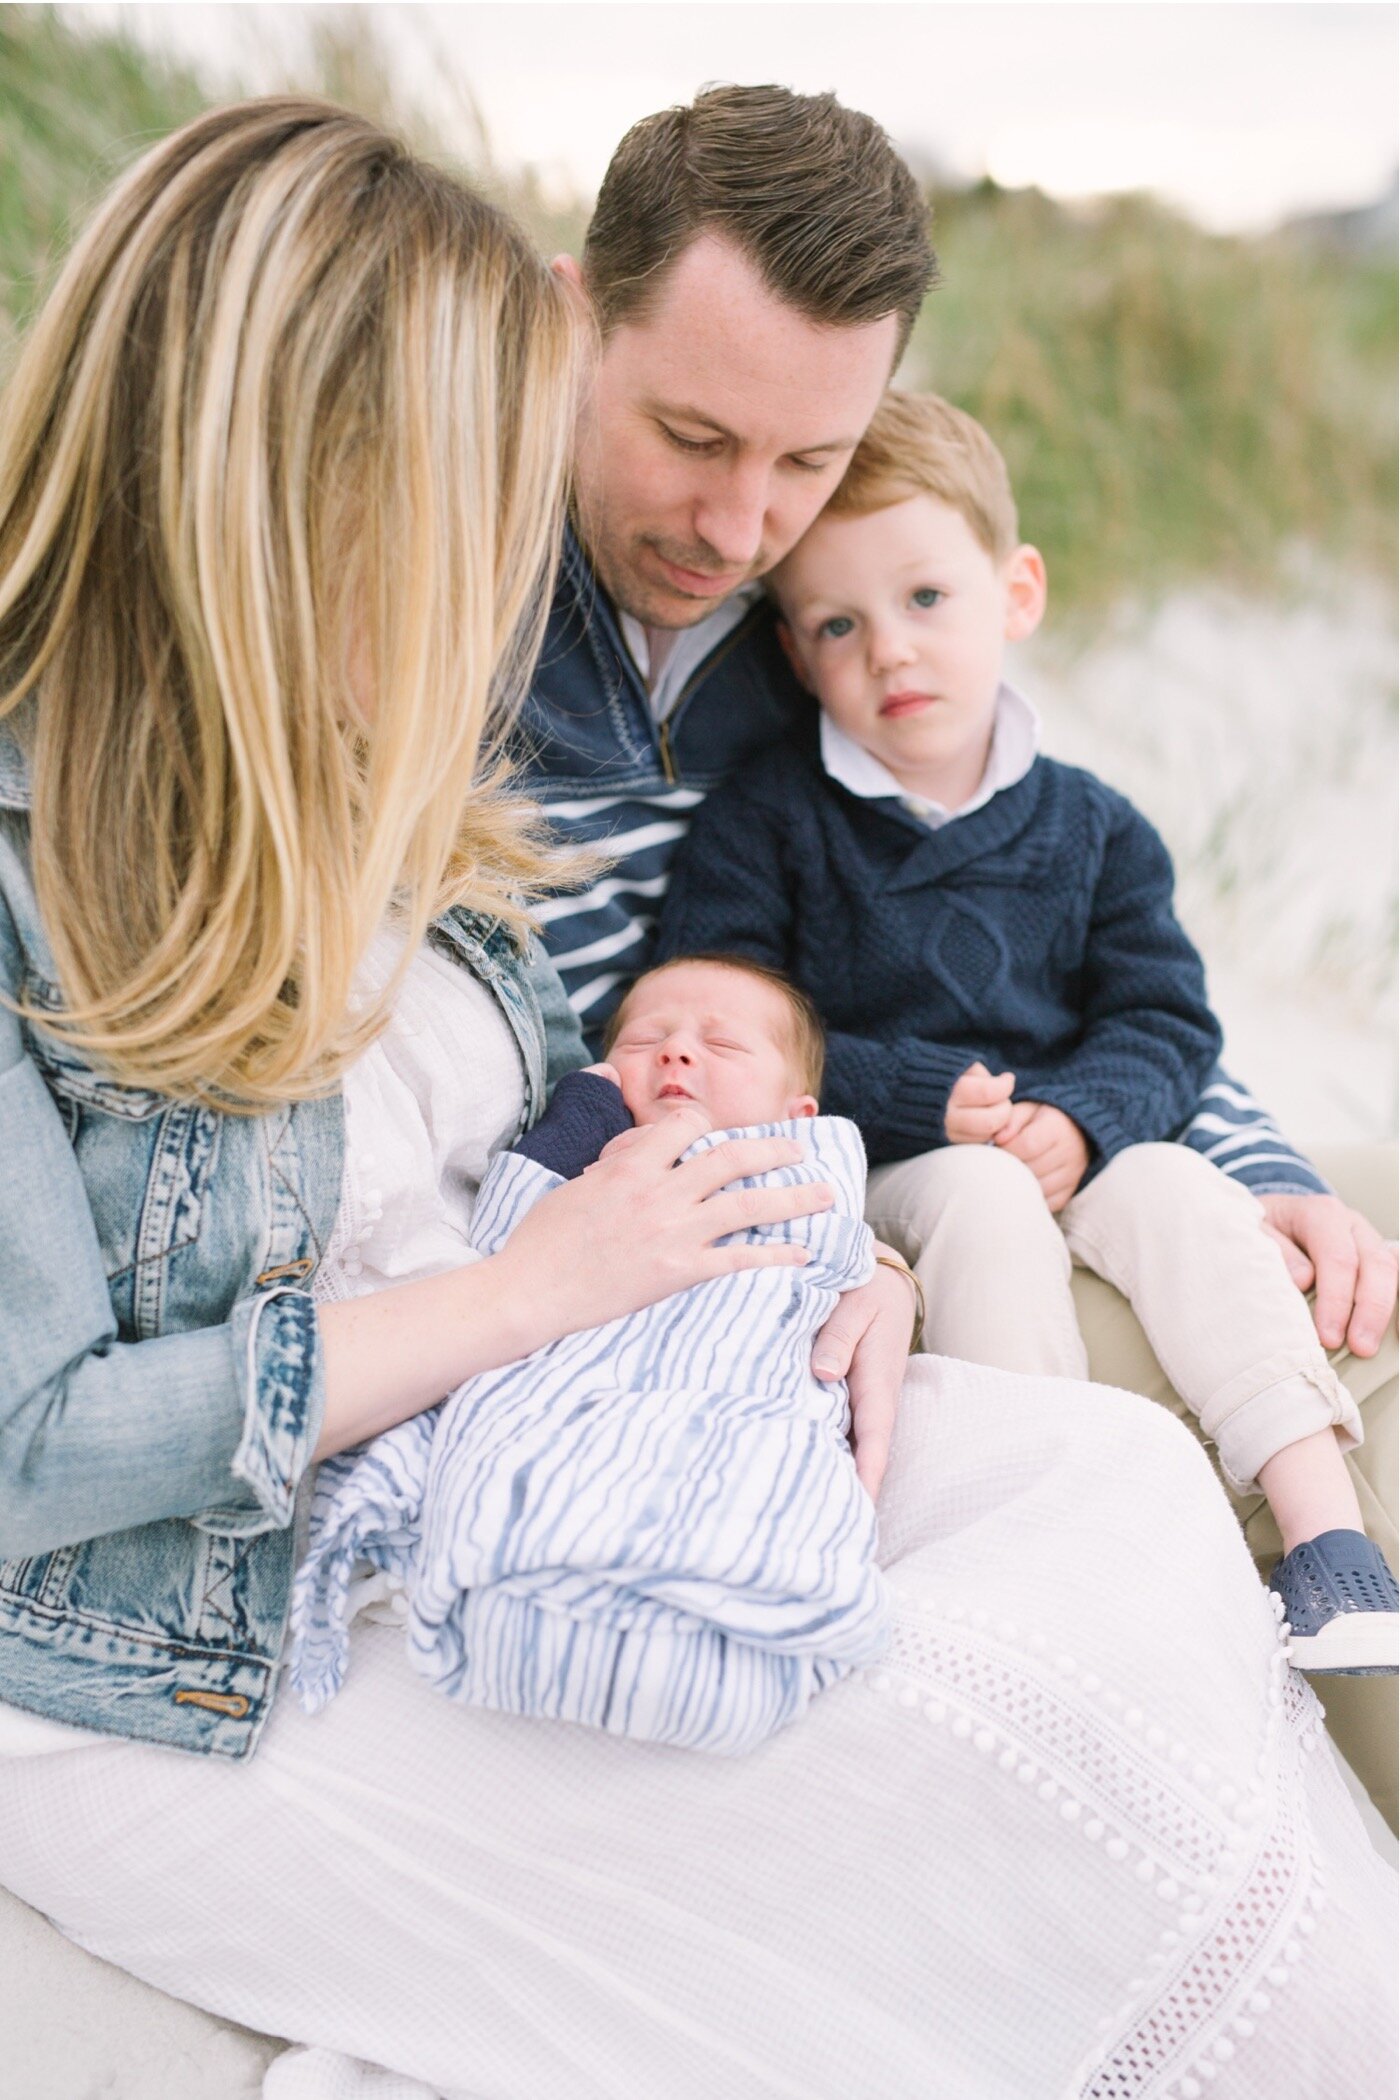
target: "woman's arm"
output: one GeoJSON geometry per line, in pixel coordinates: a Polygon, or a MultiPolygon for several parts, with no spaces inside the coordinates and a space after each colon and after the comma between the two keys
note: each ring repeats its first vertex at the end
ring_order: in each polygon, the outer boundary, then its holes
{"type": "Polygon", "coordinates": [[[580,1178],[551,1191],[521,1220],[500,1252],[460,1269],[320,1309],[327,1395],[317,1458],[348,1447],[419,1412],[469,1376],[509,1363],[568,1333],[615,1319],[709,1278],[738,1270],[805,1263],[805,1250],[783,1243],[714,1245],[729,1234],[831,1207],[826,1186],[729,1189],[728,1184],[802,1159],[802,1145],[787,1139],[734,1139],[678,1167],[679,1157],[709,1125],[703,1115],[682,1110],[643,1131],[580,1178]]]}
{"type": "Polygon", "coordinates": [[[15,1017],[0,1006],[0,1559],[27,1556],[106,1532],[177,1516],[205,1517],[215,1529],[246,1536],[289,1523],[297,1480],[306,1464],[324,1403],[316,1308],[305,1290],[279,1289],[241,1299],[222,1325],[135,1342],[119,1340],[102,1252],[82,1175],[57,1108],[32,1060],[22,1054],[15,1017]]]}
{"type": "Polygon", "coordinates": [[[623,1156],[541,1201],[499,1255],[423,1283],[398,1286],[359,1303],[318,1309],[305,1289],[278,1288],[238,1300],[224,1324],[135,1342],[120,1340],[88,1194],[59,1112],[25,1046],[13,1011],[0,1010],[0,1559],[33,1555],[100,1534],[179,1516],[230,1535],[251,1536],[290,1522],[298,1482],[313,1452],[340,1449],[433,1403],[470,1373],[515,1359],[560,1334],[610,1318],[717,1273],[801,1259],[797,1248],[712,1244],[745,1224],[778,1221],[822,1206],[816,1189],[719,1191],[726,1183],[798,1159],[801,1148],[784,1139],[737,1141],[671,1171],[695,1131],[680,1116],[650,1132],[623,1156]]]}

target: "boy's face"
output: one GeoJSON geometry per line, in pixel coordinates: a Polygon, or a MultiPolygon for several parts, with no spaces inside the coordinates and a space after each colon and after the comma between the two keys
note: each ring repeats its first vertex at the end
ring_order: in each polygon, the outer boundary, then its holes
{"type": "Polygon", "coordinates": [[[686,963],[640,978],[625,1001],[622,1025],[607,1055],[619,1075],[625,1103],[638,1126],[658,1122],[688,1102],[700,1105],[716,1129],[816,1115],[817,1102],[802,1091],[793,1067],[790,1011],[780,991],[762,980],[717,964],[686,963]]]}
{"type": "Polygon", "coordinates": [[[989,747],[1005,642],[1032,633],[1044,609],[1044,565],[1035,549],[1021,546],[1000,564],[983,547],[960,510],[922,493],[864,517],[820,517],[775,573],[773,584],[784,618],[785,643],[794,666],[834,722],[902,779],[934,790],[945,779],[967,798],[978,785],[989,747]]]}

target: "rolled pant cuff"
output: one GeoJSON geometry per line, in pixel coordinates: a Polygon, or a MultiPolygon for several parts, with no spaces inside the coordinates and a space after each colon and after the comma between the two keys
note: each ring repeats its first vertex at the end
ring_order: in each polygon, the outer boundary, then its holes
{"type": "Polygon", "coordinates": [[[1319,1370],[1309,1366],[1297,1368],[1233,1404],[1229,1388],[1202,1412],[1202,1429],[1216,1444],[1222,1472],[1236,1493],[1258,1489],[1258,1469],[1285,1447],[1329,1427],[1336,1428],[1340,1448],[1345,1452],[1361,1444],[1364,1434],[1357,1404],[1329,1366],[1319,1370]]]}

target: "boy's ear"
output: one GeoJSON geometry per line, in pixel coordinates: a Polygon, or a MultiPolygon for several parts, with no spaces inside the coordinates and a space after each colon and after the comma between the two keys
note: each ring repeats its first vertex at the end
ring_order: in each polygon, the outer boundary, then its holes
{"type": "Polygon", "coordinates": [[[1018,641],[1028,638],[1038,627],[1045,612],[1048,586],[1045,563],[1038,549],[1024,543],[1013,551],[1005,566],[1006,602],[1005,640],[1018,641]]]}
{"type": "Polygon", "coordinates": [[[577,314],[587,322],[592,323],[593,311],[590,295],[578,259],[567,253],[561,253],[551,258],[550,271],[564,286],[577,314]]]}
{"type": "Polygon", "coordinates": [[[796,641],[786,621],[780,616],[777,622],[777,633],[790,666],[798,680],[809,693],[814,693],[815,689],[798,649],[796,641]]]}
{"type": "Polygon", "coordinates": [[[794,1097],[789,1101],[787,1114],[784,1120],[796,1120],[813,1117],[819,1115],[819,1105],[816,1099],[809,1094],[794,1097]]]}

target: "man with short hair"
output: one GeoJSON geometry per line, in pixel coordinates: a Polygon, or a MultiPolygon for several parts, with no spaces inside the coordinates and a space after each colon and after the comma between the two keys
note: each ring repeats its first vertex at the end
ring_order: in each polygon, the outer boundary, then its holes
{"type": "Polygon", "coordinates": [[[652,920],[688,810],[732,768],[783,735],[805,702],[782,657],[757,580],[802,534],[834,489],[893,372],[936,271],[928,207],[912,175],[876,125],[829,96],[798,96],[774,87],[719,87],[633,127],[606,171],[580,265],[565,257],[555,265],[591,301],[604,344],[576,443],[574,528],[522,735],[527,783],[573,837],[606,839],[618,865],[582,896],[545,907],[547,938],[585,1032],[596,1037],[644,960],[652,920]]]}
{"type": "MultiPolygon", "coordinates": [[[[555,266],[589,298],[603,334],[601,357],[577,435],[575,517],[521,737],[523,783],[573,838],[605,842],[614,864],[581,894],[549,900],[539,915],[574,1011],[593,1041],[648,956],[652,924],[691,811],[725,775],[780,738],[811,705],[787,667],[757,581],[791,547],[831,494],[891,375],[936,270],[926,200],[878,125],[827,96],[799,96],[777,87],[718,87],[629,131],[605,176],[580,265],[565,256],[555,266]]],[[[1374,1357],[1395,1306],[1395,1258],[1365,1217],[1341,1204],[1238,1084],[1215,1072],[1185,1139],[1259,1196],[1301,1289],[1317,1279],[1316,1325],[1326,1346],[1374,1357]]],[[[836,1372],[849,1366],[866,1478],[877,1478],[892,1415],[899,1337],[908,1338],[906,1286],[886,1272],[845,1301],[827,1351],[836,1372]]]]}

